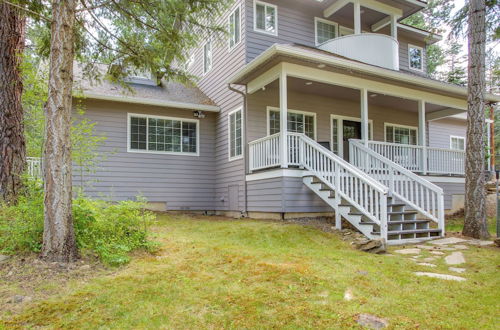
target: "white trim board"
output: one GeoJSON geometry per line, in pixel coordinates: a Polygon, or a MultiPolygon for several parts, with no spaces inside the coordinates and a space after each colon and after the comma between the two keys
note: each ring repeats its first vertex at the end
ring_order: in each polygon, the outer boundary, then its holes
{"type": "Polygon", "coordinates": [[[427,176],[419,176],[426,180],[433,183],[456,183],[465,184],[465,179],[464,177],[444,176],[434,176],[431,175],[427,176]]]}
{"type": "Polygon", "coordinates": [[[276,169],[274,170],[265,170],[261,172],[249,174],[246,175],[246,181],[253,181],[269,179],[281,177],[301,177],[305,174],[305,170],[297,169],[276,169]]]}

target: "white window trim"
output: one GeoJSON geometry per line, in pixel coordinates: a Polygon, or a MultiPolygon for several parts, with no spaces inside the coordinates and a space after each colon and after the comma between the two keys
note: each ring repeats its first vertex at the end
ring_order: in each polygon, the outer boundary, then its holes
{"type": "Polygon", "coordinates": [[[317,17],[315,17],[314,20],[314,27],[315,41],[315,45],[318,46],[322,44],[318,42],[318,33],[317,35],[318,22],[320,22],[331,25],[335,27],[335,37],[327,41],[325,42],[327,42],[334,39],[339,37],[339,26],[336,22],[321,18],[317,17]]]}
{"type": "Polygon", "coordinates": [[[278,36],[278,25],[279,27],[278,20],[278,6],[273,4],[270,4],[266,2],[262,1],[254,0],[253,9],[253,19],[254,31],[256,32],[274,36],[278,36]],[[256,11],[257,4],[263,5],[265,6],[274,7],[275,11],[275,33],[264,30],[262,30],[257,28],[257,9],[256,11]]]}
{"type": "MultiPolygon", "coordinates": [[[[168,155],[191,156],[200,156],[200,124],[199,120],[177,117],[171,117],[152,115],[143,114],[135,113],[127,113],[127,153],[138,153],[157,154],[168,155]],[[184,152],[176,152],[160,151],[144,150],[130,149],[130,142],[131,134],[130,129],[131,117],[139,117],[146,118],[147,122],[151,118],[159,119],[174,120],[185,122],[189,122],[196,123],[196,153],[184,152]]],[[[147,129],[146,134],[146,145],[148,148],[148,137],[149,133],[147,129]]]]}
{"type": "MultiPolygon", "coordinates": [[[[417,126],[413,126],[397,124],[392,123],[388,122],[384,122],[384,141],[387,142],[387,135],[386,128],[388,126],[403,128],[414,129],[416,130],[416,144],[414,145],[419,145],[419,130],[417,126]]],[[[388,142],[389,143],[396,143],[394,142],[388,142]]]]}
{"type": "Polygon", "coordinates": [[[244,143],[243,138],[244,140],[244,124],[243,111],[243,107],[241,106],[237,108],[228,113],[227,117],[228,129],[228,159],[230,162],[233,161],[244,158],[243,157],[245,152],[244,143]],[[240,111],[241,113],[241,155],[231,157],[231,125],[230,121],[231,115],[239,111],[240,111]]]}
{"type": "Polygon", "coordinates": [[[466,140],[464,136],[460,136],[450,135],[450,149],[458,151],[465,151],[466,145],[466,140]],[[464,148],[463,150],[459,149],[453,149],[452,144],[452,140],[455,139],[459,139],[464,141],[464,148]]]}
{"type": "Polygon", "coordinates": [[[185,71],[187,71],[192,67],[195,62],[195,55],[193,52],[188,58],[184,66],[185,71]]]}
{"type": "Polygon", "coordinates": [[[202,62],[203,68],[203,75],[205,75],[209,73],[212,69],[214,65],[214,52],[212,40],[210,39],[203,45],[202,50],[202,54],[203,64],[202,62]],[[206,63],[205,58],[205,46],[209,44],[210,44],[211,52],[211,61],[210,67],[207,71],[206,69],[205,64],[206,63]]]}
{"type": "Polygon", "coordinates": [[[234,49],[241,43],[242,39],[242,12],[241,5],[237,5],[230,13],[228,19],[228,30],[231,30],[229,29],[231,22],[231,17],[235,12],[238,8],[239,10],[239,18],[240,22],[239,37],[239,41],[232,46],[231,45],[231,35],[229,36],[228,45],[228,49],[230,52],[234,49]]]}
{"type": "MultiPolygon", "coordinates": [[[[309,112],[300,110],[296,110],[288,109],[287,112],[288,113],[302,114],[305,115],[313,116],[314,126],[314,140],[317,140],[317,114],[313,112],[309,112]]],[[[270,134],[270,127],[269,123],[270,117],[270,111],[275,111],[280,112],[280,108],[270,106],[266,106],[266,133],[268,137],[270,134]]],[[[280,125],[280,129],[281,131],[281,127],[280,125]]]]}
{"type": "MultiPolygon", "coordinates": [[[[361,117],[355,117],[339,115],[331,114],[330,117],[330,151],[334,152],[333,151],[333,127],[332,123],[333,119],[339,120],[337,129],[339,133],[337,137],[338,149],[338,156],[343,158],[344,154],[343,145],[343,121],[345,120],[350,121],[361,122],[361,117]]],[[[371,127],[369,140],[373,140],[373,120],[369,118],[369,126],[371,127]]]]}
{"type": "Polygon", "coordinates": [[[408,54],[407,52],[408,58],[408,66],[410,70],[418,71],[419,72],[423,72],[424,68],[424,59],[425,61],[424,51],[423,47],[417,46],[412,44],[408,44],[408,54]],[[411,67],[410,54],[410,50],[411,48],[420,49],[422,55],[421,64],[421,68],[415,68],[411,67]]]}

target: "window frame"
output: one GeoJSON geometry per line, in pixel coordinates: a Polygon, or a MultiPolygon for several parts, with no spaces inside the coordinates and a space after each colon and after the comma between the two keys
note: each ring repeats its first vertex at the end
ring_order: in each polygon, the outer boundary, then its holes
{"type": "MultiPolygon", "coordinates": [[[[416,131],[416,142],[414,146],[418,146],[419,144],[419,130],[417,126],[404,125],[396,124],[388,122],[384,122],[384,142],[398,144],[400,144],[401,143],[392,142],[388,142],[387,139],[387,126],[391,126],[395,128],[396,127],[400,128],[413,129],[416,131]]],[[[402,144],[403,145],[408,145],[412,146],[412,144],[402,144]]]]}
{"type": "Polygon", "coordinates": [[[315,45],[318,46],[327,42],[331,40],[335,39],[339,37],[339,24],[336,22],[328,20],[323,18],[315,17],[314,20],[314,27],[315,41],[315,45]],[[318,43],[318,22],[334,26],[335,28],[335,37],[326,41],[322,43],[318,43]]]}
{"type": "MultiPolygon", "coordinates": [[[[301,110],[287,109],[287,113],[292,113],[306,115],[311,116],[313,117],[314,129],[314,139],[316,142],[317,138],[317,114],[314,112],[303,111],[301,110]]],[[[270,122],[269,124],[270,116],[270,112],[273,111],[280,112],[280,108],[276,107],[268,106],[266,108],[266,135],[270,137],[270,122]]],[[[281,124],[280,126],[280,132],[281,130],[281,124]]]]}
{"type": "MultiPolygon", "coordinates": [[[[200,121],[196,119],[183,118],[179,117],[173,117],[153,115],[146,114],[132,113],[127,113],[127,153],[139,153],[156,154],[167,155],[190,156],[200,156],[200,121]],[[166,120],[173,120],[177,121],[195,123],[196,125],[196,152],[184,152],[162,151],[152,150],[132,149],[130,145],[131,139],[131,118],[134,117],[146,118],[147,125],[146,126],[146,147],[149,148],[149,120],[150,118],[166,120]]],[[[182,141],[181,143],[181,149],[182,147],[182,141]]]]}
{"type": "Polygon", "coordinates": [[[241,4],[238,4],[230,13],[228,19],[228,29],[229,35],[228,46],[228,50],[231,51],[237,47],[241,42],[242,36],[242,15],[241,4]],[[238,17],[240,22],[239,35],[238,42],[231,46],[232,37],[230,29],[231,23],[231,17],[235,14],[236,10],[239,10],[239,17],[238,17]]]}
{"type": "Polygon", "coordinates": [[[265,2],[264,1],[254,0],[253,9],[253,27],[255,32],[261,33],[273,36],[278,36],[278,25],[279,27],[278,20],[278,6],[276,5],[265,2]],[[264,7],[273,7],[275,11],[275,32],[271,32],[257,28],[257,5],[263,5],[264,7]]]}
{"type": "Polygon", "coordinates": [[[460,136],[450,135],[450,149],[456,151],[465,151],[466,147],[466,138],[464,136],[460,136]],[[463,141],[464,149],[454,149],[453,146],[453,142],[452,144],[453,139],[459,139],[463,141]]]}
{"type": "Polygon", "coordinates": [[[202,49],[203,57],[203,75],[205,75],[207,74],[213,69],[214,61],[213,44],[211,39],[204,44],[202,49]],[[206,65],[205,52],[205,48],[209,43],[210,45],[210,68],[209,67],[207,71],[206,65]]]}
{"type": "MultiPolygon", "coordinates": [[[[343,120],[350,121],[361,122],[361,117],[355,117],[332,114],[330,116],[330,124],[329,122],[330,130],[330,151],[333,152],[333,121],[335,118],[338,122],[338,125],[337,129],[339,134],[337,134],[338,153],[337,155],[342,158],[344,157],[343,138],[343,120]]],[[[374,129],[373,126],[373,119],[369,119],[368,122],[370,135],[368,140],[373,140],[374,129]]]]}
{"type": "Polygon", "coordinates": [[[424,48],[422,47],[411,44],[408,44],[408,54],[407,52],[408,58],[408,66],[410,70],[418,71],[419,72],[423,72],[424,70],[424,62],[425,58],[424,53],[424,48]],[[415,68],[411,66],[410,53],[411,48],[418,49],[421,51],[421,68],[415,68]]]}
{"type": "Polygon", "coordinates": [[[229,112],[227,116],[228,130],[228,160],[230,161],[234,161],[243,158],[245,150],[244,147],[244,123],[243,112],[243,108],[244,107],[240,106],[235,109],[229,112]],[[234,113],[241,112],[240,118],[241,116],[241,155],[231,156],[231,115],[236,114],[234,113]]]}

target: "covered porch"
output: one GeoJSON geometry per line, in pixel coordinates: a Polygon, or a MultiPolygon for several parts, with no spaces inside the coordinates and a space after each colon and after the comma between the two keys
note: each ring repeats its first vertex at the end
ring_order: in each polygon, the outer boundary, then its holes
{"type": "Polygon", "coordinates": [[[272,168],[287,168],[300,166],[296,133],[305,135],[345,160],[352,163],[351,141],[361,141],[363,145],[403,167],[420,175],[453,175],[460,176],[464,174],[465,121],[450,116],[465,112],[465,102],[438,95],[413,90],[360,77],[342,75],[319,66],[312,68],[290,63],[280,63],[272,69],[256,77],[248,83],[246,130],[248,145],[248,172],[252,173],[272,168]],[[450,130],[453,134],[429,134],[434,121],[443,122],[444,117],[453,124],[450,130]]]}

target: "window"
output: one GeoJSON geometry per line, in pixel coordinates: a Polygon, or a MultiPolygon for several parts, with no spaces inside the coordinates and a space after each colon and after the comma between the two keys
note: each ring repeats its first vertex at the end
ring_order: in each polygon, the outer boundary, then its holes
{"type": "Polygon", "coordinates": [[[408,44],[408,57],[409,65],[410,69],[419,70],[419,71],[423,71],[423,49],[424,48],[408,44]]]}
{"type": "MultiPolygon", "coordinates": [[[[302,112],[300,111],[288,110],[287,115],[287,127],[289,132],[303,133],[312,139],[315,139],[315,134],[316,130],[315,125],[316,118],[314,113],[302,112]]],[[[280,111],[276,109],[268,109],[268,134],[272,135],[280,132],[280,111]]]]}
{"type": "Polygon", "coordinates": [[[417,143],[417,128],[415,127],[403,126],[385,123],[385,138],[386,142],[393,143],[403,144],[416,145],[417,143]]]}
{"type": "Polygon", "coordinates": [[[454,136],[450,136],[450,148],[454,150],[465,150],[465,139],[464,137],[454,136]]]}
{"type": "Polygon", "coordinates": [[[204,57],[203,70],[204,74],[205,74],[211,70],[212,68],[212,43],[213,42],[209,41],[204,45],[204,57]]]}
{"type": "Polygon", "coordinates": [[[254,30],[256,31],[274,35],[277,35],[277,6],[258,1],[254,1],[254,30]]]}
{"type": "Polygon", "coordinates": [[[319,18],[315,18],[315,39],[316,45],[320,45],[321,44],[337,37],[338,25],[334,22],[319,18]]]}
{"type": "Polygon", "coordinates": [[[240,158],[242,155],[242,112],[240,107],[239,109],[235,110],[230,113],[228,117],[229,123],[229,160],[240,158]]]}
{"type": "Polygon", "coordinates": [[[153,116],[129,114],[129,142],[128,151],[163,153],[180,153],[197,155],[198,151],[198,121],[195,120],[153,116]]]}
{"type": "Polygon", "coordinates": [[[190,69],[190,68],[194,63],[195,59],[195,55],[193,54],[192,53],[184,64],[184,70],[186,71],[190,69]]]}
{"type": "Polygon", "coordinates": [[[241,21],[240,8],[239,6],[230,14],[229,19],[229,35],[230,33],[229,48],[231,49],[235,47],[240,42],[241,38],[241,21]]]}

